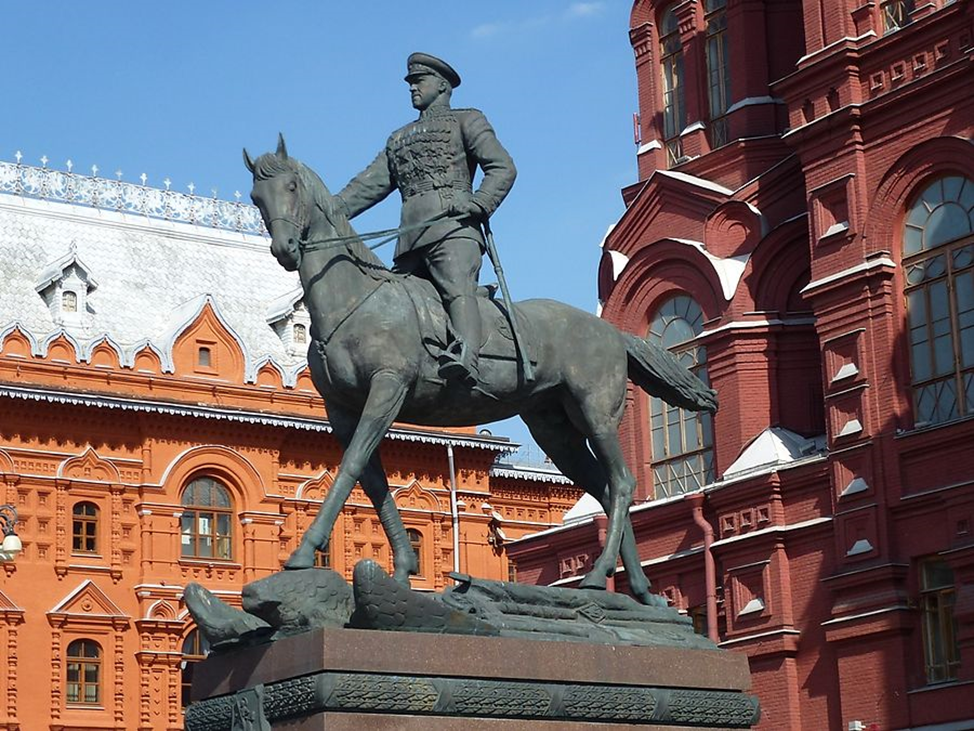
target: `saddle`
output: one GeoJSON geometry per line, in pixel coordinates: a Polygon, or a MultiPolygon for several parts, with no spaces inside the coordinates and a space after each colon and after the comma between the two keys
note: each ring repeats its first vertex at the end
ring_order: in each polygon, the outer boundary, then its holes
{"type": "MultiPolygon", "coordinates": [[[[448,351],[453,340],[448,316],[438,293],[429,281],[412,275],[405,275],[399,281],[407,293],[416,313],[422,335],[421,341],[425,350],[433,359],[438,360],[448,351]]],[[[478,288],[478,306],[481,318],[483,336],[480,345],[480,359],[517,362],[518,356],[506,309],[503,303],[495,299],[496,284],[478,288]]],[[[532,363],[537,365],[536,354],[532,352],[532,324],[526,316],[515,303],[514,308],[518,329],[532,363]]]]}

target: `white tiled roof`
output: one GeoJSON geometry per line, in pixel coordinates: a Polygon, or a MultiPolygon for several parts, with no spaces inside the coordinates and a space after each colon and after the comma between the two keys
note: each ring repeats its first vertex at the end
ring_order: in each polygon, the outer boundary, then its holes
{"type": "Polygon", "coordinates": [[[147,341],[165,354],[177,334],[196,316],[208,298],[221,320],[242,343],[250,375],[255,364],[269,358],[291,373],[304,361],[304,354],[290,355],[268,321],[268,312],[291,300],[300,285],[297,274],[283,270],[270,254],[268,239],[258,235],[145,217],[134,213],[117,212],[11,194],[0,194],[0,334],[18,324],[39,345],[61,330],[37,287],[42,283],[50,284],[73,259],[89,276],[88,311],[82,328],[70,328],[70,335],[85,353],[91,343],[106,335],[128,355],[147,341]]]}

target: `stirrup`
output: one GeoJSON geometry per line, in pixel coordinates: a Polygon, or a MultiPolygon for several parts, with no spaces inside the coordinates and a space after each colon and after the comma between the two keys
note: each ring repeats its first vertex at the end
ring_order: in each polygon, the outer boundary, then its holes
{"type": "Polygon", "coordinates": [[[478,383],[479,373],[463,362],[466,351],[466,346],[461,346],[459,354],[456,350],[456,343],[449,348],[443,351],[439,357],[440,363],[438,371],[439,375],[449,381],[456,381],[472,387],[478,383]]]}

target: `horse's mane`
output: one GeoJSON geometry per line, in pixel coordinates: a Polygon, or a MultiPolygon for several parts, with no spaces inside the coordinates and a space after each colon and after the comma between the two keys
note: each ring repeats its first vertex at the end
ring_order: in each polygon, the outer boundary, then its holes
{"type": "Polygon", "coordinates": [[[396,277],[372,250],[368,248],[354,230],[340,206],[327,206],[326,202],[333,197],[325,184],[314,170],[295,158],[278,156],[275,152],[260,155],[254,163],[253,175],[255,180],[266,180],[287,172],[296,172],[305,188],[311,192],[316,206],[326,217],[334,229],[336,237],[342,238],[350,255],[357,260],[365,272],[377,279],[390,279],[396,277]],[[334,210],[334,216],[328,214],[329,209],[334,210]]]}

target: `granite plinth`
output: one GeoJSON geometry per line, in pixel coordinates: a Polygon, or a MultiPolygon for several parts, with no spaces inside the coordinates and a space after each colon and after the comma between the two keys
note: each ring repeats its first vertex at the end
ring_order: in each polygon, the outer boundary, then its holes
{"type": "Polygon", "coordinates": [[[671,729],[675,727],[713,729],[748,728],[757,721],[757,701],[745,693],[751,685],[746,657],[725,651],[654,647],[598,645],[571,642],[343,629],[323,629],[261,645],[217,654],[200,663],[194,671],[192,705],[185,716],[188,731],[231,731],[234,704],[258,687],[264,715],[273,729],[414,729],[449,731],[462,728],[509,729],[569,729],[610,728],[671,729]]]}

